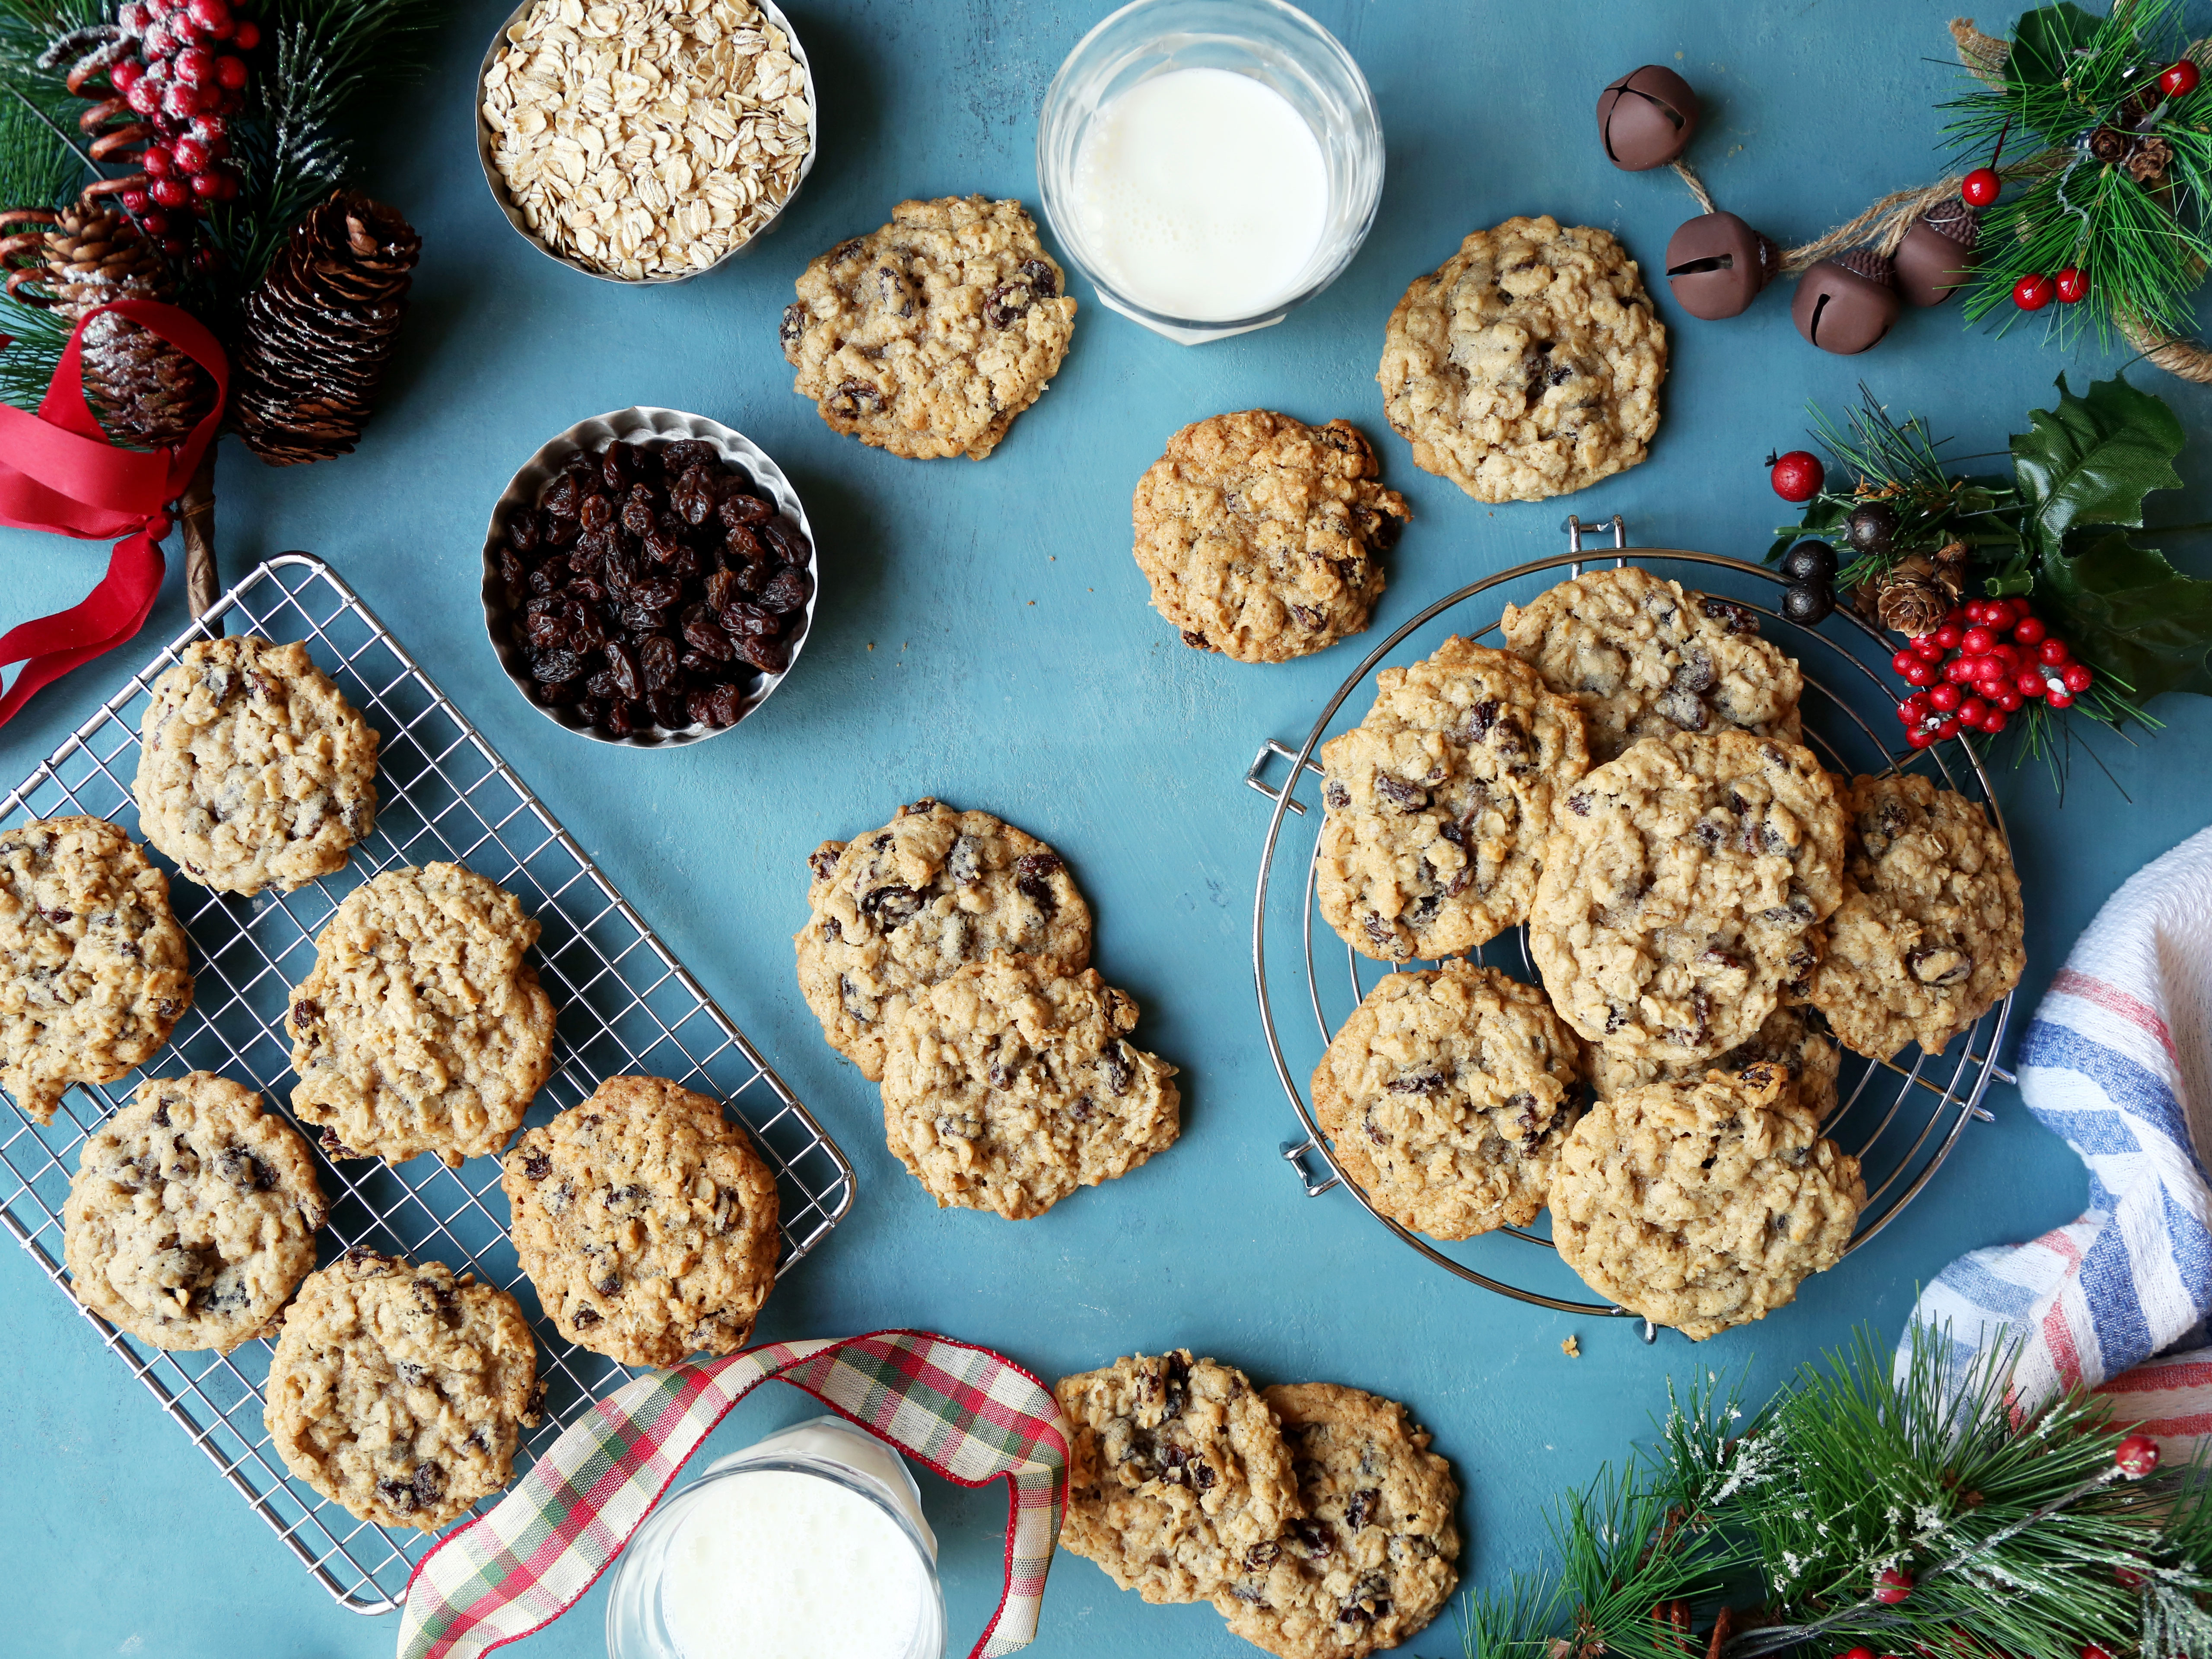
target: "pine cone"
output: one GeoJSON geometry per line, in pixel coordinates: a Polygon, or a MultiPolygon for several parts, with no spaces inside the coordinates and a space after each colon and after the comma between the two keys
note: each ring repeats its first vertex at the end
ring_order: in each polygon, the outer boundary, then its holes
{"type": "Polygon", "coordinates": [[[2166,140],[2154,136],[2139,140],[2126,158],[2125,169],[2138,184],[2152,186],[2163,179],[2172,159],[2171,147],[2166,140]]]}
{"type": "MultiPolygon", "coordinates": [[[[99,306],[125,298],[171,301],[178,286],[171,266],[127,217],[102,207],[82,202],[53,213],[33,211],[0,215],[0,231],[15,230],[0,246],[0,256],[13,266],[8,278],[9,297],[58,312],[75,321],[99,306]]],[[[104,427],[120,440],[152,448],[182,443],[213,404],[214,383],[198,363],[159,337],[118,316],[98,318],[84,331],[82,367],[85,393],[104,427]]]]}
{"type": "Polygon", "coordinates": [[[233,416],[250,449],[271,465],[307,463],[351,452],[392,355],[421,240],[397,211],[354,191],[339,191],[305,216],[246,303],[244,335],[236,358],[233,416]]]}
{"type": "Polygon", "coordinates": [[[1875,587],[1875,614],[1883,627],[1908,636],[1917,636],[1939,626],[1952,607],[1954,598],[1932,574],[1911,572],[1904,567],[1917,561],[1907,560],[1880,579],[1875,587]]]}

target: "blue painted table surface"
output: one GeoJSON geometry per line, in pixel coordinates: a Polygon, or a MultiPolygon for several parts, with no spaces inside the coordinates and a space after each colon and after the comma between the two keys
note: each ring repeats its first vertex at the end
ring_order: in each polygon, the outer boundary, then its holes
{"type": "MultiPolygon", "coordinates": [[[[1481,573],[1559,550],[1563,515],[1626,515],[1634,541],[1757,556],[1780,517],[1759,459],[1802,441],[1808,398],[1839,411],[1863,379],[1894,409],[1923,411],[1961,453],[1999,448],[2063,368],[2080,384],[2125,358],[1963,331],[1957,307],[1910,314],[1872,355],[1826,357],[1795,335],[1784,290],[1726,325],[1687,320],[1653,279],[1674,343],[1663,425],[1646,464],[1567,501],[1487,508],[1417,469],[1383,422],[1374,373],[1389,307],[1470,230],[1522,212],[1612,228],[1650,273],[1691,200],[1672,175],[1615,172],[1592,131],[1597,88],[1642,62],[1675,64],[1705,100],[1693,158],[1723,204],[1784,240],[1806,240],[1888,190],[1936,176],[1951,8],[1928,0],[1453,5],[1313,0],[1371,82],[1387,129],[1389,177],[1374,234],[1337,284],[1279,327],[1194,350],[1158,338],[1097,305],[1086,281],[1073,348],[1054,385],[988,463],[903,461],[836,435],[791,389],[775,325],[805,259],[911,198],[975,191],[1036,202],[1035,112],[1051,72],[1106,3],[801,0],[791,9],[820,85],[823,143],[802,198],[753,253],[692,284],[629,292],[580,277],[526,247],[489,202],[471,146],[471,76],[506,1],[467,0],[439,35],[430,76],[378,101],[362,178],[422,231],[426,248],[397,364],[361,452],[310,469],[269,471],[227,444],[218,476],[224,569],[295,547],[331,558],[543,796],[836,1135],[860,1170],[853,1213],[776,1291],[760,1329],[783,1337],[922,1326],[999,1348],[1047,1377],[1174,1343],[1230,1358],[1261,1380],[1340,1379],[1410,1402],[1461,1474],[1468,1575],[1487,1583],[1536,1559],[1543,1504],[1643,1434],[1670,1376],[1751,1364],[1754,1395],[1863,1321],[1893,1338],[1919,1284],[1963,1249],[2030,1237],[2078,1212],[2081,1167],[2003,1089],[1917,1206],[1790,1308],[1701,1346],[1503,1301],[1421,1264],[1341,1194],[1309,1201],[1276,1154],[1291,1120],[1260,1041],[1249,968],[1249,916],[1266,805],[1241,777],[1264,738],[1298,736],[1366,645],[1263,668],[1186,649],[1152,610],[1129,551],[1128,492],[1176,428],[1255,405],[1359,423],[1418,517],[1392,559],[1382,627],[1481,573]],[[1183,1139],[1140,1170],[1023,1224],[935,1206],[884,1151],[876,1091],[826,1047],[793,982],[790,936],[804,919],[805,854],[927,794],[994,810],[1069,856],[1097,913],[1097,964],[1141,1003],[1143,1042],[1183,1067],[1183,1139]],[[510,473],[545,438],[579,418],[636,402],[696,410],[746,431],[786,466],[818,528],[824,595],[799,672],[734,736],[666,754],[588,745],[526,708],[486,647],[477,602],[483,522],[510,473]]],[[[9,1565],[0,1654],[387,1654],[398,1625],[338,1610],[19,1251],[0,1248],[0,1553],[9,1565]]],[[[2128,799],[2086,767],[2063,811],[2033,770],[2002,780],[2030,915],[2031,1002],[2080,928],[2125,875],[2207,822],[2212,701],[2167,697],[2154,738],[2103,750],[2128,799]]],[[[1207,1607],[1152,1608],[1064,1554],[1051,1576],[1036,1655],[1246,1654],[1207,1607]]],[[[0,778],[21,777],[185,618],[175,546],[171,580],[141,641],[43,693],[0,737],[0,778]]],[[[924,1476],[960,1652],[998,1595],[1003,1489],[969,1493],[924,1476]]],[[[0,535],[1,622],[59,609],[91,586],[103,548],[0,535]]],[[[2138,367],[2199,436],[2156,520],[2212,518],[2212,396],[2138,367]]],[[[807,1411],[796,1393],[769,1388],[735,1412],[708,1447],[726,1451],[807,1411]]],[[[603,1591],[521,1649],[547,1659],[602,1651],[603,1591]]],[[[1455,1651],[1449,1616],[1411,1651],[1455,1651]]],[[[2177,543],[2186,568],[2212,571],[2201,544],[2177,543]]]]}

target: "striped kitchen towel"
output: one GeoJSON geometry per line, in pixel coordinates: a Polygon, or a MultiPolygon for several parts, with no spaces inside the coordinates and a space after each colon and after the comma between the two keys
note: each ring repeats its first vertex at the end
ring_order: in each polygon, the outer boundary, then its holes
{"type": "Polygon", "coordinates": [[[1946,1335],[1954,1367],[2002,1344],[2019,1345],[2013,1388],[2016,1407],[2027,1410],[2078,1384],[2112,1395],[2123,1414],[2169,1441],[2185,1443],[2212,1431],[2212,1348],[2201,1347],[2212,1304],[2212,1195],[2202,1155],[2212,1122],[2212,830],[2205,830],[2138,872],[2101,909],[2051,984],[2017,1052],[2021,1092],[2031,1112],[2075,1149],[2089,1170],[2088,1206],[2079,1218],[2027,1243],[1978,1250],[1954,1262],[1920,1297],[1913,1321],[1946,1335]]]}
{"type": "Polygon", "coordinates": [[[992,1352],[920,1331],[884,1331],[848,1339],[769,1344],[735,1355],[636,1377],[602,1401],[564,1431],[496,1506],[448,1534],[415,1569],[397,1647],[400,1659],[470,1659],[539,1630],[571,1607],[612,1562],[700,1443],[737,1401],[765,1380],[789,1382],[945,1479],[971,1488],[1006,1478],[1010,1493],[1002,1599],[970,1659],[1000,1659],[1032,1641],[1065,1502],[1067,1431],[1051,1390],[1030,1373],[992,1352]]]}

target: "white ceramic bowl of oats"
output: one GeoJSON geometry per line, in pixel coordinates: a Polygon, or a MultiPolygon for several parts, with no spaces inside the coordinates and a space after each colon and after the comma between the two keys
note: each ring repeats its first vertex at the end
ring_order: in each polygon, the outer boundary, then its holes
{"type": "Polygon", "coordinates": [[[494,35],[481,68],[476,110],[480,159],[492,197],[515,230],[546,256],[598,279],[635,285],[685,282],[750,249],[771,228],[811,172],[817,149],[817,105],[809,59],[775,0],[526,0],[494,35]]]}

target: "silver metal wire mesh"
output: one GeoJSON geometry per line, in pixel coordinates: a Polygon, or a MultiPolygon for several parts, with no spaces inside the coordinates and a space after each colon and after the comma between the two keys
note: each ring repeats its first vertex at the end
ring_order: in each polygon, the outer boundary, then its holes
{"type": "MultiPolygon", "coordinates": [[[[1509,1228],[1444,1249],[1381,1212],[1336,1158],[1285,1052],[1268,975],[1270,927],[1291,930],[1294,975],[1322,1045],[1388,967],[1342,945],[1342,975],[1316,957],[1319,820],[1294,793],[1302,778],[1322,774],[1316,751],[1343,706],[1379,667],[1411,658],[1400,645],[1424,625],[1478,600],[1455,632],[1494,644],[1498,604],[1492,590],[1538,573],[1557,580],[1591,565],[1638,563],[1690,586],[1722,572],[1773,580],[1772,572],[1716,556],[1667,549],[1586,551],[1572,520],[1573,550],[1498,573],[1437,601],[1380,644],[1337,690],[1300,748],[1273,741],[1261,749],[1246,781],[1276,803],[1263,848],[1254,922],[1254,968],[1265,1033],[1278,1077],[1301,1123],[1301,1135],[1280,1149],[1313,1197],[1341,1186],[1402,1243],[1461,1279],[1522,1301],[1578,1314],[1629,1316],[1628,1309],[1574,1298],[1577,1279],[1560,1263],[1512,1255],[1516,1243],[1552,1253],[1547,1227],[1509,1228]],[[1302,881],[1297,907],[1269,900],[1279,860],[1302,881]],[[1311,846],[1285,848],[1282,833],[1297,817],[1315,831],[1311,846]],[[1263,781],[1275,761],[1290,768],[1282,785],[1263,781]]],[[[1863,1163],[1869,1197],[1849,1249],[1865,1244],[1923,1189],[1974,1115],[1992,1079],[2012,1079],[1996,1065],[2013,1003],[2009,994],[1936,1056],[1911,1048],[1899,1060],[1876,1062],[1844,1052],[1836,1106],[1822,1129],[1863,1163]]],[[[1768,634],[1799,660],[1804,675],[1805,740],[1828,769],[1844,777],[1911,766],[1983,805],[2002,835],[2004,824],[1978,756],[1963,741],[1913,751],[1892,717],[1869,706],[1897,700],[1883,673],[1889,648],[1871,628],[1841,611],[1827,632],[1799,627],[1753,602],[1768,634]]],[[[1473,957],[1535,982],[1523,927],[1500,938],[1473,957]]],[[[1318,933],[1326,948],[1335,945],[1324,922],[1318,933]]]]}
{"type": "MultiPolygon", "coordinates": [[[[273,1107],[289,1100],[289,1048],[282,1024],[289,990],[313,966],[315,934],[348,891],[381,869],[455,860],[513,891],[544,927],[536,962],[558,1012],[554,1075],[529,1114],[537,1123],[584,1098],[605,1077],[635,1072],[660,1076],[726,1102],[778,1175],[786,1271],[849,1210],[854,1170],[819,1125],[548,811],[340,579],[316,558],[289,553],[259,566],[197,624],[158,655],[0,805],[0,828],[79,811],[112,819],[137,834],[131,787],[150,685],[190,642],[220,631],[299,641],[381,734],[378,826],[343,872],[289,894],[216,895],[171,873],[171,903],[191,939],[195,1003],[149,1066],[106,1087],[72,1089],[52,1124],[40,1128],[9,1104],[0,1115],[0,1219],[59,1288],[65,1286],[60,1216],[81,1140],[132,1095],[141,1078],[205,1068],[255,1085],[273,1107]]],[[[287,1476],[261,1421],[270,1344],[254,1340],[227,1356],[151,1349],[84,1312],[94,1329],[341,1605],[367,1613],[394,1608],[429,1536],[361,1522],[287,1476]]],[[[517,1465],[525,1467],[590,1403],[632,1373],[564,1341],[544,1314],[507,1240],[496,1159],[476,1158],[453,1171],[427,1155],[394,1170],[370,1161],[331,1164],[317,1152],[318,1176],[332,1209],[321,1243],[325,1263],[354,1245],[443,1262],[514,1293],[538,1339],[546,1419],[525,1435],[517,1465]]]]}

